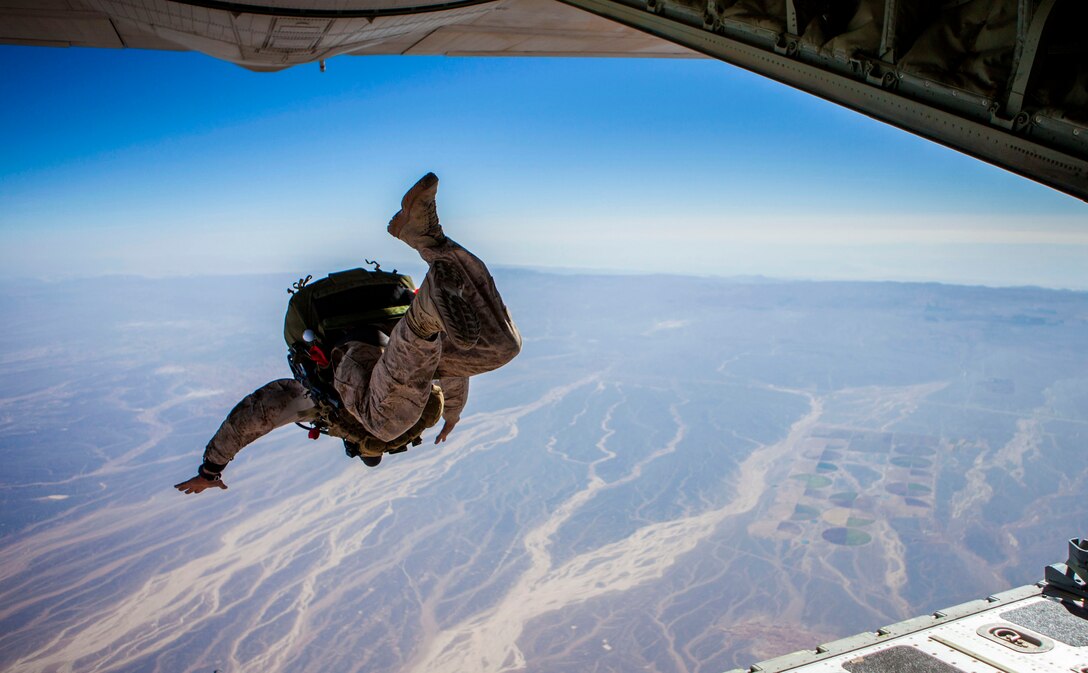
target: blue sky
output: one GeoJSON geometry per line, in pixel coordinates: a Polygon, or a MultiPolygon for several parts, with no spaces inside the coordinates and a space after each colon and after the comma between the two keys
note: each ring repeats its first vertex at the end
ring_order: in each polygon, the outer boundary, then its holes
{"type": "Polygon", "coordinates": [[[269,272],[325,272],[377,257],[394,264],[412,255],[383,231],[405,188],[428,169],[441,176],[440,211],[450,234],[494,264],[774,277],[914,280],[1088,288],[1088,204],[726,64],[708,60],[492,59],[412,57],[339,57],[321,74],[315,65],[262,75],[194,53],[0,47],[0,81],[9,103],[0,111],[4,140],[0,161],[0,244],[4,276],[81,276],[126,273],[153,275],[269,272]]]}

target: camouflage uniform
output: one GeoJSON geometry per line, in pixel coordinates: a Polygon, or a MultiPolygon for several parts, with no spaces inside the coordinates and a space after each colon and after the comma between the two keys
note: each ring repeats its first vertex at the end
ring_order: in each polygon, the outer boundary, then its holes
{"type": "Polygon", "coordinates": [[[479,341],[469,349],[459,348],[442,333],[430,340],[418,337],[402,319],[392,328],[385,348],[360,341],[349,341],[333,349],[334,385],[343,403],[343,410],[329,417],[307,397],[304,387],[290,378],[270,382],[244,398],[232,410],[208,444],[205,454],[205,470],[219,472],[243,447],[276,428],[296,422],[327,421],[329,434],[357,442],[369,435],[383,442],[393,442],[409,431],[435,425],[440,417],[450,424],[457,423],[467,400],[469,376],[490,371],[507,363],[521,351],[521,337],[483,261],[447,238],[442,245],[419,251],[429,265],[439,258],[457,266],[466,281],[463,295],[476,312],[480,325],[479,341]]]}

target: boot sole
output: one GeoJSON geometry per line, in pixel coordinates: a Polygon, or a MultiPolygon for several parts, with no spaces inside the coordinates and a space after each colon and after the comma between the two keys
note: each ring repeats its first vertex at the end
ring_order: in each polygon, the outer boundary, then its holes
{"type": "Polygon", "coordinates": [[[469,349],[478,342],[480,334],[480,323],[476,311],[460,294],[466,282],[459,269],[454,265],[444,260],[436,260],[431,266],[429,273],[433,274],[435,292],[431,299],[445,327],[446,338],[460,349],[469,349]]]}
{"type": "Polygon", "coordinates": [[[419,180],[407,191],[402,199],[401,210],[390,220],[387,231],[397,239],[407,221],[409,212],[416,201],[428,191],[432,191],[433,198],[439,179],[433,172],[429,172],[419,180]]]}

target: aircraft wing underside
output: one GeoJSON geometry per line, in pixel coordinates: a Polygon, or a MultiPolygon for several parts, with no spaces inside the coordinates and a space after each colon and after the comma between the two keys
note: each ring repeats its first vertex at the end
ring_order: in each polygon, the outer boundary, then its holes
{"type": "Polygon", "coordinates": [[[537,55],[691,57],[706,54],[835,102],[1088,201],[1088,3],[1081,0],[561,0],[439,0],[255,0],[246,3],[203,0],[0,0],[0,44],[195,50],[257,70],[275,70],[345,54],[537,55]]]}
{"type": "Polygon", "coordinates": [[[563,0],[569,3],[835,102],[1086,200],[1088,192],[1088,1],[1071,0],[563,0]]]}
{"type": "Polygon", "coordinates": [[[0,43],[48,46],[125,47],[172,50],[197,50],[251,69],[271,71],[346,54],[538,56],[549,55],[699,57],[690,50],[549,0],[264,0],[251,4],[215,1],[129,0],[0,0],[0,43]]]}

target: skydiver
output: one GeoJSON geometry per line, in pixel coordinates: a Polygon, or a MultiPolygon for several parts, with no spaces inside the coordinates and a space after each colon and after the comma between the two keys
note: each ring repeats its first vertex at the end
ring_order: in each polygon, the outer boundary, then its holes
{"type": "MultiPolygon", "coordinates": [[[[313,401],[299,380],[275,379],[243,398],[230,412],[208,444],[196,476],[174,486],[183,493],[199,493],[209,488],[227,489],[221,473],[241,449],[276,428],[296,422],[322,423],[329,434],[345,439],[345,446],[373,445],[394,447],[401,440],[416,438],[425,429],[445,421],[434,443],[444,442],[456,426],[468,396],[468,377],[499,368],[520,353],[521,337],[484,263],[444,234],[436,210],[437,177],[430,172],[409,189],[388,226],[388,232],[417,251],[429,268],[406,314],[379,339],[349,340],[332,348],[330,362],[334,375],[334,386],[343,406],[334,413],[313,401]]],[[[360,456],[369,465],[376,465],[382,454],[360,456]]]]}

